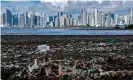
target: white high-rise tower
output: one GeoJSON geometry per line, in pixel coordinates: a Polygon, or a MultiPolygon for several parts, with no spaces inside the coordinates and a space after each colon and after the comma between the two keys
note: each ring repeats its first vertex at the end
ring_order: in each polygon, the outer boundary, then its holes
{"type": "Polygon", "coordinates": [[[131,10],[131,19],[130,24],[133,24],[133,10],[131,10]]]}
{"type": "Polygon", "coordinates": [[[127,15],[125,15],[124,20],[126,25],[129,25],[129,16],[127,15]]]}
{"type": "Polygon", "coordinates": [[[86,27],[87,23],[87,13],[85,9],[85,8],[81,10],[81,25],[85,25],[86,27]]]}
{"type": "Polygon", "coordinates": [[[98,24],[98,9],[95,9],[95,26],[99,25],[98,24]]]}
{"type": "Polygon", "coordinates": [[[94,12],[93,12],[90,17],[89,24],[90,22],[90,26],[95,26],[95,19],[94,12]]]}

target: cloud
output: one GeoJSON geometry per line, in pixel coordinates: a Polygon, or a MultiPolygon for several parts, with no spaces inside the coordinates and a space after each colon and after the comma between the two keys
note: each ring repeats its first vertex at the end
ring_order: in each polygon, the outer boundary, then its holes
{"type": "Polygon", "coordinates": [[[101,0],[100,4],[97,0],[94,1],[90,0],[81,0],[83,1],[79,0],[43,0],[39,1],[35,0],[36,1],[31,0],[33,1],[14,1],[2,2],[2,11],[3,11],[7,8],[9,8],[12,12],[17,13],[21,13],[26,11],[33,12],[38,12],[45,13],[49,15],[57,14],[57,12],[63,11],[64,13],[79,14],[81,9],[86,8],[87,12],[89,13],[93,12],[96,8],[100,10],[98,11],[108,12],[108,11],[118,14],[126,14],[131,12],[129,11],[133,9],[133,1],[124,1],[126,2],[121,1],[117,1],[109,0],[111,1],[101,0]]]}

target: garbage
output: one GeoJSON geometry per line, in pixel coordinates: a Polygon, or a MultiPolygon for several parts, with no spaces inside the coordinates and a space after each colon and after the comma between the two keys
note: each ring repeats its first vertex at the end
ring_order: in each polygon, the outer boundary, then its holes
{"type": "Polygon", "coordinates": [[[27,44],[19,45],[5,44],[7,45],[2,44],[1,46],[2,50],[1,52],[3,56],[2,57],[2,79],[5,80],[34,80],[133,80],[133,61],[132,52],[133,46],[132,41],[124,41],[112,40],[108,42],[108,40],[102,41],[97,41],[89,40],[91,41],[85,40],[66,40],[62,41],[57,42],[59,43],[48,42],[47,45],[44,45],[40,47],[37,46],[40,44],[27,44]],[[50,43],[51,45],[50,49],[47,47],[50,43]],[[44,55],[43,52],[49,53],[44,55]],[[37,51],[41,50],[44,52],[37,51]],[[3,57],[6,55],[8,57],[3,57]],[[114,43],[115,44],[110,44],[110,43],[114,43]]]}
{"type": "Polygon", "coordinates": [[[47,51],[50,49],[48,45],[40,45],[38,46],[37,47],[37,48],[40,52],[47,51]]]}

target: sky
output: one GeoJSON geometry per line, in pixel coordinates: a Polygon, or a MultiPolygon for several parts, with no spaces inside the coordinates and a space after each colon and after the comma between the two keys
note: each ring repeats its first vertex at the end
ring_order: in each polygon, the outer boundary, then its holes
{"type": "Polygon", "coordinates": [[[98,0],[100,1],[96,0],[95,1],[93,0],[27,0],[29,1],[25,0],[26,1],[18,0],[2,0],[1,4],[1,8],[2,12],[6,12],[5,11],[6,8],[10,9],[13,14],[18,13],[22,13],[27,11],[33,13],[31,12],[35,12],[38,15],[42,15],[40,14],[45,13],[47,15],[56,15],[58,11],[59,12],[64,12],[64,14],[69,13],[73,15],[76,14],[74,15],[79,15],[81,10],[82,9],[84,8],[88,11],[86,12],[90,14],[96,9],[98,9],[100,11],[107,12],[111,12],[115,14],[122,15],[130,14],[131,10],[133,10],[133,0],[128,1],[126,0],[117,1],[119,0],[115,1],[116,0],[98,0]]]}

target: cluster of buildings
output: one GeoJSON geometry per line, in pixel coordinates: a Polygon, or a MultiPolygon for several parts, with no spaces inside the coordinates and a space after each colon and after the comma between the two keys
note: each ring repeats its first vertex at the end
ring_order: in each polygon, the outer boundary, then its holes
{"type": "Polygon", "coordinates": [[[133,10],[131,11],[131,15],[127,15],[123,16],[114,15],[113,13],[109,12],[105,13],[101,11],[98,11],[98,9],[94,9],[96,10],[90,14],[86,12],[88,11],[85,8],[81,10],[80,15],[78,15],[78,16],[74,18],[71,14],[64,14],[63,12],[59,12],[57,15],[45,17],[47,16],[45,14],[41,15],[37,15],[33,13],[24,12],[23,14],[12,14],[12,12],[8,9],[6,9],[6,12],[1,14],[1,21],[2,27],[17,27],[32,28],[36,28],[53,27],[63,27],[80,26],[89,26],[102,27],[100,26],[105,27],[113,27],[117,25],[126,25],[133,24],[133,10]]]}
{"type": "Polygon", "coordinates": [[[123,26],[133,24],[133,9],[131,12],[131,16],[129,15],[122,16],[114,15],[113,13],[109,12],[105,13],[101,11],[98,11],[98,9],[94,9],[96,10],[90,14],[92,15],[88,16],[89,15],[85,12],[87,11],[84,9],[81,14],[81,25],[84,25],[89,24],[87,25],[93,26],[100,27],[98,26],[103,27],[115,27],[117,25],[123,26]],[[89,19],[86,19],[87,18],[89,19]]]}

